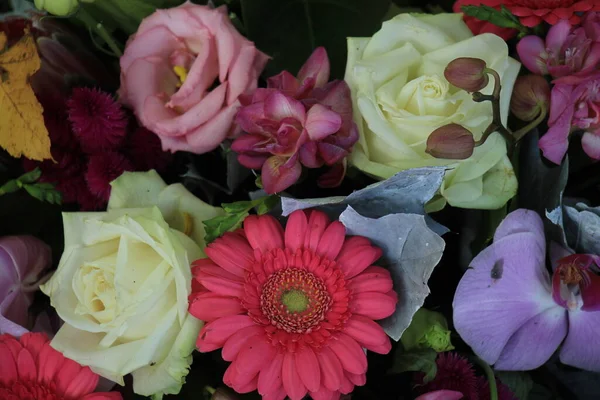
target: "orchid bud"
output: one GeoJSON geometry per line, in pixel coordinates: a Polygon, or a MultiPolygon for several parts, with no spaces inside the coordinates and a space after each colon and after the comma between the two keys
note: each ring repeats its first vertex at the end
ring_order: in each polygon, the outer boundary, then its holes
{"type": "Polygon", "coordinates": [[[436,158],[460,160],[469,158],[473,153],[475,145],[474,139],[472,133],[461,125],[455,124],[450,124],[440,127],[431,133],[427,140],[426,152],[436,158]]]}
{"type": "Polygon", "coordinates": [[[542,113],[548,110],[549,106],[551,93],[549,84],[544,77],[537,75],[528,75],[520,77],[516,80],[510,106],[512,113],[518,118],[523,121],[532,121],[542,113]]]}
{"type": "Polygon", "coordinates": [[[488,86],[489,78],[486,69],[486,62],[480,59],[474,58],[462,57],[454,60],[448,64],[444,72],[445,78],[453,85],[468,92],[477,92],[488,86]]]}

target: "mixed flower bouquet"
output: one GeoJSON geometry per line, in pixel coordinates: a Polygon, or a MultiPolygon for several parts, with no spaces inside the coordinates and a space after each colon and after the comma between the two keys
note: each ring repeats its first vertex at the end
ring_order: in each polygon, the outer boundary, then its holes
{"type": "Polygon", "coordinates": [[[600,398],[600,345],[595,345],[600,319],[600,0],[460,0],[456,1],[366,0],[30,0],[3,0],[0,13],[0,399],[133,399],[142,397],[221,400],[262,399],[576,400],[600,398]]]}

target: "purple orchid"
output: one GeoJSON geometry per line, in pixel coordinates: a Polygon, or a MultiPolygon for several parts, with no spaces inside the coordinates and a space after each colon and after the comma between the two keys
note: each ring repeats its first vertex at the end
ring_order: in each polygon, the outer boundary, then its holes
{"type": "Polygon", "coordinates": [[[560,359],[563,363],[591,371],[600,371],[600,347],[594,345],[600,325],[600,280],[598,264],[599,256],[586,254],[574,254],[566,248],[551,252],[554,268],[552,280],[546,267],[546,242],[541,218],[533,211],[519,209],[509,214],[496,230],[493,244],[480,253],[473,261],[458,286],[453,303],[455,327],[459,334],[473,349],[477,355],[500,370],[533,370],[545,363],[560,346],[560,359]]]}
{"type": "Polygon", "coordinates": [[[241,98],[242,106],[236,117],[236,122],[246,133],[236,139],[232,145],[232,150],[238,153],[238,161],[247,168],[260,169],[264,188],[268,194],[283,191],[298,180],[302,171],[302,166],[309,168],[317,168],[327,165],[333,168],[319,179],[319,184],[324,187],[338,186],[345,174],[347,156],[358,139],[358,130],[352,119],[352,107],[350,89],[344,81],[333,81],[327,84],[329,77],[329,62],[325,48],[317,48],[301,69],[297,78],[286,71],[268,79],[268,88],[258,89],[250,96],[241,98]]]}
{"type": "Polygon", "coordinates": [[[543,75],[549,74],[555,78],[573,75],[584,75],[596,69],[600,64],[600,13],[587,13],[581,25],[573,27],[568,20],[563,20],[552,27],[547,34],[545,41],[537,36],[526,36],[517,44],[517,50],[520,58],[524,65],[533,73],[543,75]]]}
{"type": "Polygon", "coordinates": [[[47,245],[38,239],[30,236],[7,236],[0,239],[0,334],[8,334],[18,337],[27,332],[33,325],[29,320],[29,308],[33,301],[34,293],[41,283],[42,274],[51,264],[51,250],[47,245]]]}

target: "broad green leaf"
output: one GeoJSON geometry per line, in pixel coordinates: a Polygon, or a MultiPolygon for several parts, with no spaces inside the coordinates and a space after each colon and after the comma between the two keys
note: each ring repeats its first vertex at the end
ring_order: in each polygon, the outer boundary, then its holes
{"type": "Polygon", "coordinates": [[[267,67],[266,75],[272,75],[285,70],[295,74],[317,46],[324,46],[327,50],[331,63],[332,78],[343,78],[347,54],[346,38],[350,36],[358,37],[371,36],[380,29],[382,20],[389,8],[390,0],[241,0],[242,12],[241,16],[249,39],[255,42],[258,48],[273,58],[267,67]]]}
{"type": "Polygon", "coordinates": [[[483,21],[487,21],[497,26],[505,28],[511,28],[523,31],[526,29],[514,15],[504,7],[500,10],[484,5],[477,6],[471,5],[466,5],[460,9],[467,15],[483,21]]]}
{"type": "Polygon", "coordinates": [[[406,352],[397,355],[392,367],[390,373],[398,374],[410,371],[413,372],[422,372],[426,374],[422,382],[427,383],[434,379],[437,373],[437,365],[435,361],[437,357],[437,353],[431,349],[426,350],[406,352]]]}

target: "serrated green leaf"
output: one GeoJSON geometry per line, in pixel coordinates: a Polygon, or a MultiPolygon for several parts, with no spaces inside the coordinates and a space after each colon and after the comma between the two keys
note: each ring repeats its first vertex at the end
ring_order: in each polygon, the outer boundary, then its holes
{"type": "Polygon", "coordinates": [[[44,201],[43,191],[34,185],[26,184],[27,185],[23,185],[23,188],[33,197],[40,201],[44,201]]]}
{"type": "Polygon", "coordinates": [[[506,9],[502,10],[497,10],[491,7],[483,5],[479,6],[467,5],[460,9],[467,15],[483,21],[487,21],[499,27],[516,29],[522,31],[526,29],[512,13],[506,9]]]}
{"type": "Polygon", "coordinates": [[[10,180],[0,187],[0,195],[17,192],[21,187],[18,182],[17,180],[10,180]]]}
{"type": "Polygon", "coordinates": [[[231,231],[237,229],[242,226],[243,220],[250,214],[246,213],[229,214],[224,216],[219,216],[203,222],[205,226],[206,235],[205,236],[205,240],[207,244],[213,241],[222,235],[226,232],[231,231]]]}
{"type": "Polygon", "coordinates": [[[24,174],[18,178],[18,181],[24,184],[30,184],[34,183],[41,177],[42,171],[38,168],[24,174]]]}
{"type": "Polygon", "coordinates": [[[422,382],[427,383],[434,379],[437,373],[437,365],[435,361],[437,357],[437,353],[431,349],[407,352],[397,355],[390,372],[398,374],[406,372],[423,372],[425,375],[422,382]]]}
{"type": "Polygon", "coordinates": [[[269,196],[262,199],[264,199],[256,208],[257,213],[258,215],[262,215],[268,213],[272,208],[276,207],[280,200],[279,196],[273,195],[274,196],[269,196]]]}
{"type": "Polygon", "coordinates": [[[224,209],[226,213],[230,214],[247,212],[256,206],[254,201],[238,201],[240,202],[228,203],[224,203],[220,205],[224,209]]]}

